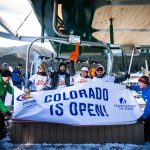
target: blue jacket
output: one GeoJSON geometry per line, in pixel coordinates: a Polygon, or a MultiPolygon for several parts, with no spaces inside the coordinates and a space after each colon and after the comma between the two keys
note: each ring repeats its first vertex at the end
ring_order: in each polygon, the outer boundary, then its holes
{"type": "MultiPolygon", "coordinates": [[[[148,85],[148,86],[142,89],[141,88],[142,93],[142,97],[146,103],[146,104],[143,115],[142,116],[145,120],[150,114],[150,85],[148,85]]],[[[131,90],[138,91],[139,91],[140,87],[138,86],[131,86],[131,90]]]]}
{"type": "Polygon", "coordinates": [[[21,71],[17,69],[15,69],[12,74],[12,77],[13,85],[18,87],[22,86],[22,83],[23,79],[21,71]]]}

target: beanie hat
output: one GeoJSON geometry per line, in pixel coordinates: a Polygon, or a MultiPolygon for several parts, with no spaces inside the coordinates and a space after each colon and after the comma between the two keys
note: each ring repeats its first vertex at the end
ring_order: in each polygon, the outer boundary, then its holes
{"type": "Polygon", "coordinates": [[[143,76],[139,78],[138,81],[143,83],[147,85],[149,84],[149,77],[147,76],[143,76]]]}
{"type": "Polygon", "coordinates": [[[88,67],[82,67],[81,71],[87,71],[87,73],[89,69],[88,68],[88,67]]]}
{"type": "Polygon", "coordinates": [[[22,64],[19,63],[18,65],[19,67],[23,67],[22,64]]]}
{"type": "Polygon", "coordinates": [[[11,72],[8,70],[3,70],[1,74],[3,78],[4,77],[11,77],[11,72]]]}
{"type": "Polygon", "coordinates": [[[66,64],[62,62],[62,63],[59,64],[59,70],[61,66],[65,66],[66,69],[66,64]]]}
{"type": "Polygon", "coordinates": [[[23,67],[22,64],[18,64],[17,68],[20,69],[23,67]]]}

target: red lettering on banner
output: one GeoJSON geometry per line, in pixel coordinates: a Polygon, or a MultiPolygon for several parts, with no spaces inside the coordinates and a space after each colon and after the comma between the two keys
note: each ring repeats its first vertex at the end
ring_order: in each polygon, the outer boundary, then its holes
{"type": "Polygon", "coordinates": [[[35,84],[38,85],[45,85],[46,82],[42,80],[37,80],[39,81],[35,84]]]}
{"type": "Polygon", "coordinates": [[[60,80],[59,83],[59,85],[65,85],[65,80],[60,80]]]}
{"type": "Polygon", "coordinates": [[[88,82],[86,80],[82,79],[77,83],[83,83],[88,82]]]}

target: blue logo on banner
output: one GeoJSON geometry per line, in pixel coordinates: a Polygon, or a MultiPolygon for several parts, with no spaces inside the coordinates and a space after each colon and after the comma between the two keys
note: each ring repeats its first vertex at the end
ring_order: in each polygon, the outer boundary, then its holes
{"type": "Polygon", "coordinates": [[[25,107],[32,106],[37,104],[35,99],[28,94],[26,93],[25,93],[21,95],[16,98],[16,100],[22,102],[23,107],[25,107]]]}
{"type": "Polygon", "coordinates": [[[120,110],[129,110],[127,111],[135,110],[133,109],[137,106],[132,104],[127,104],[126,98],[125,100],[122,96],[119,100],[119,103],[121,104],[115,104],[114,107],[118,108],[120,110]]]}
{"type": "Polygon", "coordinates": [[[121,97],[119,100],[120,102],[120,104],[126,104],[126,100],[125,99],[121,97]]]}
{"type": "Polygon", "coordinates": [[[29,94],[25,93],[17,97],[17,101],[24,101],[28,100],[32,98],[29,94]]]}

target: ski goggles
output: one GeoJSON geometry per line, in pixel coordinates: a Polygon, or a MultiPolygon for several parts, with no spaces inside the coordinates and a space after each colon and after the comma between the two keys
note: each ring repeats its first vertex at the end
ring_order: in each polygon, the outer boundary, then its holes
{"type": "Polygon", "coordinates": [[[105,69],[101,67],[97,67],[99,68],[96,68],[97,73],[99,71],[103,72],[104,70],[105,69]]]}
{"type": "Polygon", "coordinates": [[[22,69],[22,67],[21,66],[17,66],[18,69],[22,69]]]}

